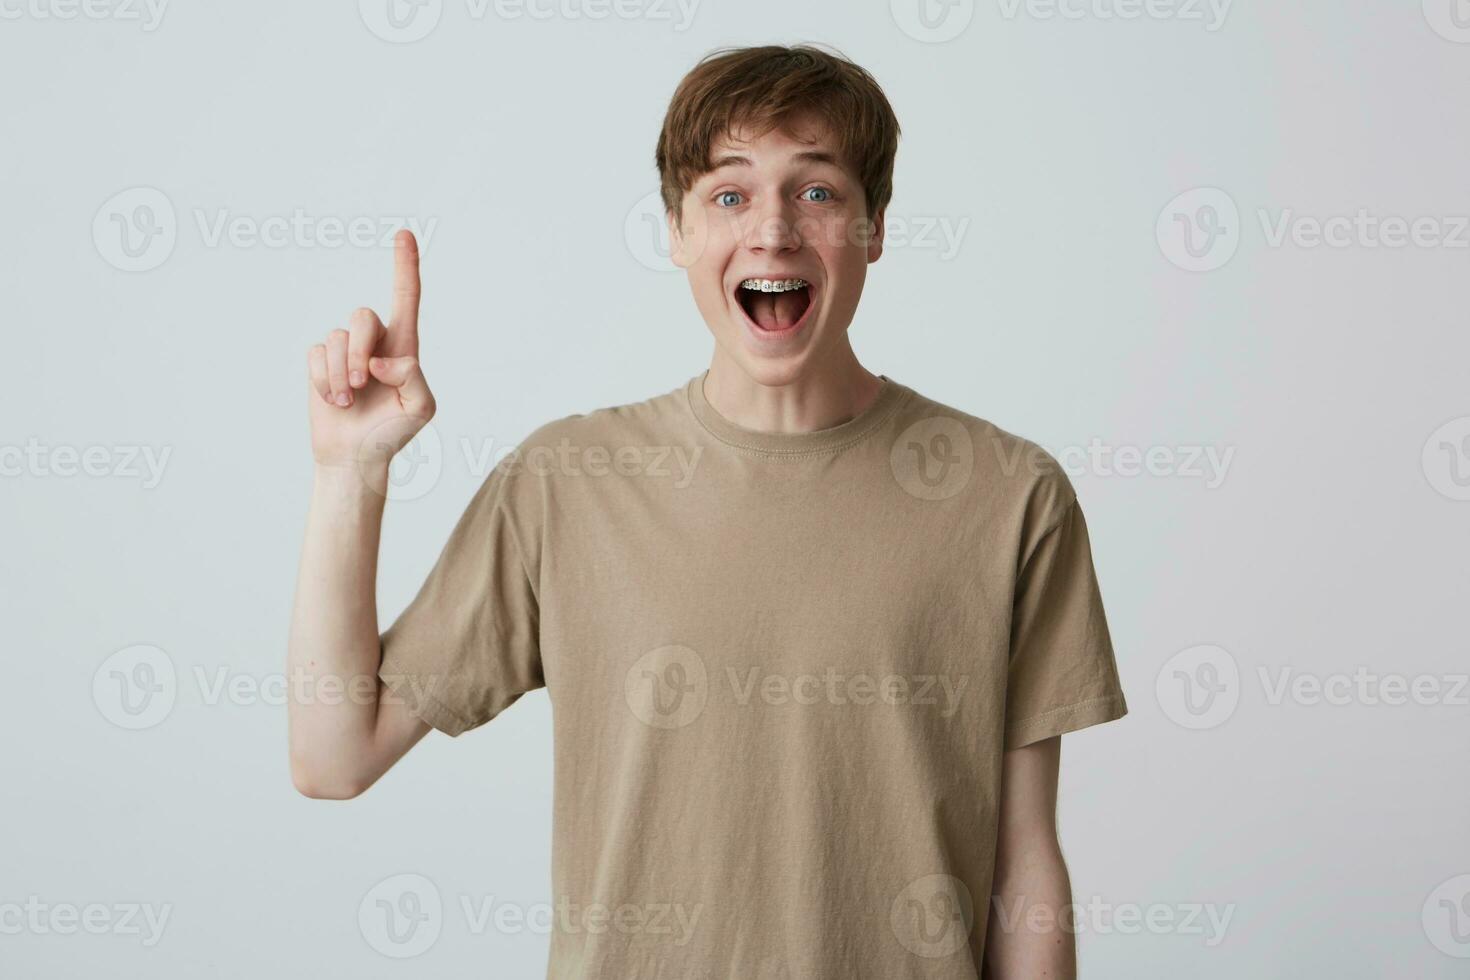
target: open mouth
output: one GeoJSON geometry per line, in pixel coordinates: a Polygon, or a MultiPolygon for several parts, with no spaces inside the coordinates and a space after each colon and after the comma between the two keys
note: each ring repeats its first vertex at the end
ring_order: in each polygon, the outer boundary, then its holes
{"type": "Polygon", "coordinates": [[[767,333],[780,333],[792,331],[803,324],[812,305],[812,288],[806,280],[797,278],[776,279],[750,278],[741,281],[736,290],[737,300],[753,326],[758,330],[767,333]]]}

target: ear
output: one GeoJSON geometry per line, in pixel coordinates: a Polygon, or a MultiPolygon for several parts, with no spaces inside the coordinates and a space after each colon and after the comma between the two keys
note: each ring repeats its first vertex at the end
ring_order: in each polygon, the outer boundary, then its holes
{"type": "Polygon", "coordinates": [[[867,243],[868,263],[874,263],[882,256],[885,227],[885,219],[886,207],[879,210],[872,222],[871,234],[867,243]]]}
{"type": "Polygon", "coordinates": [[[683,209],[682,220],[676,220],[672,213],[666,212],[665,217],[669,235],[670,251],[670,259],[678,268],[687,269],[697,262],[708,241],[708,231],[703,213],[700,209],[687,207],[683,209]]]}
{"type": "Polygon", "coordinates": [[[687,244],[679,223],[672,212],[665,210],[665,218],[670,246],[670,259],[678,268],[687,268],[689,264],[687,257],[687,244]]]}

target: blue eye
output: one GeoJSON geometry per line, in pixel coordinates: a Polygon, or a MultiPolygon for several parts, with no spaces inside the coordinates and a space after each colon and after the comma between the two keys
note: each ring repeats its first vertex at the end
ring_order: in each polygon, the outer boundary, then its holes
{"type": "MultiPolygon", "coordinates": [[[[724,199],[730,197],[740,197],[739,192],[727,191],[717,195],[717,202],[723,202],[724,199]]],[[[734,206],[735,201],[728,204],[722,203],[719,206],[726,207],[734,206]]]]}
{"type": "Polygon", "coordinates": [[[827,189],[823,187],[814,187],[809,189],[807,193],[815,192],[827,195],[826,198],[815,201],[814,203],[825,203],[826,201],[831,199],[831,192],[827,189]]]}

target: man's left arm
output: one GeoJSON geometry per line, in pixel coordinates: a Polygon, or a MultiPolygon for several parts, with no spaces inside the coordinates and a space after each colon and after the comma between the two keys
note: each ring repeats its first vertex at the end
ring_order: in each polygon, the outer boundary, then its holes
{"type": "Polygon", "coordinates": [[[995,874],[988,916],[984,974],[988,980],[1076,980],[1076,954],[1071,915],[1071,885],[1057,835],[1056,809],[1061,736],[1052,736],[1004,753],[995,874]]]}

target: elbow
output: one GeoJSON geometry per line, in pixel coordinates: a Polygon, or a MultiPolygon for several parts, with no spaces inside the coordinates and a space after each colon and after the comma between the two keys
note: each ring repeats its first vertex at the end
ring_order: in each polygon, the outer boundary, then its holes
{"type": "Polygon", "coordinates": [[[293,760],[291,767],[291,778],[294,787],[299,794],[309,799],[324,800],[346,800],[358,797],[370,786],[371,782],[338,772],[324,771],[301,764],[293,760]]]}

